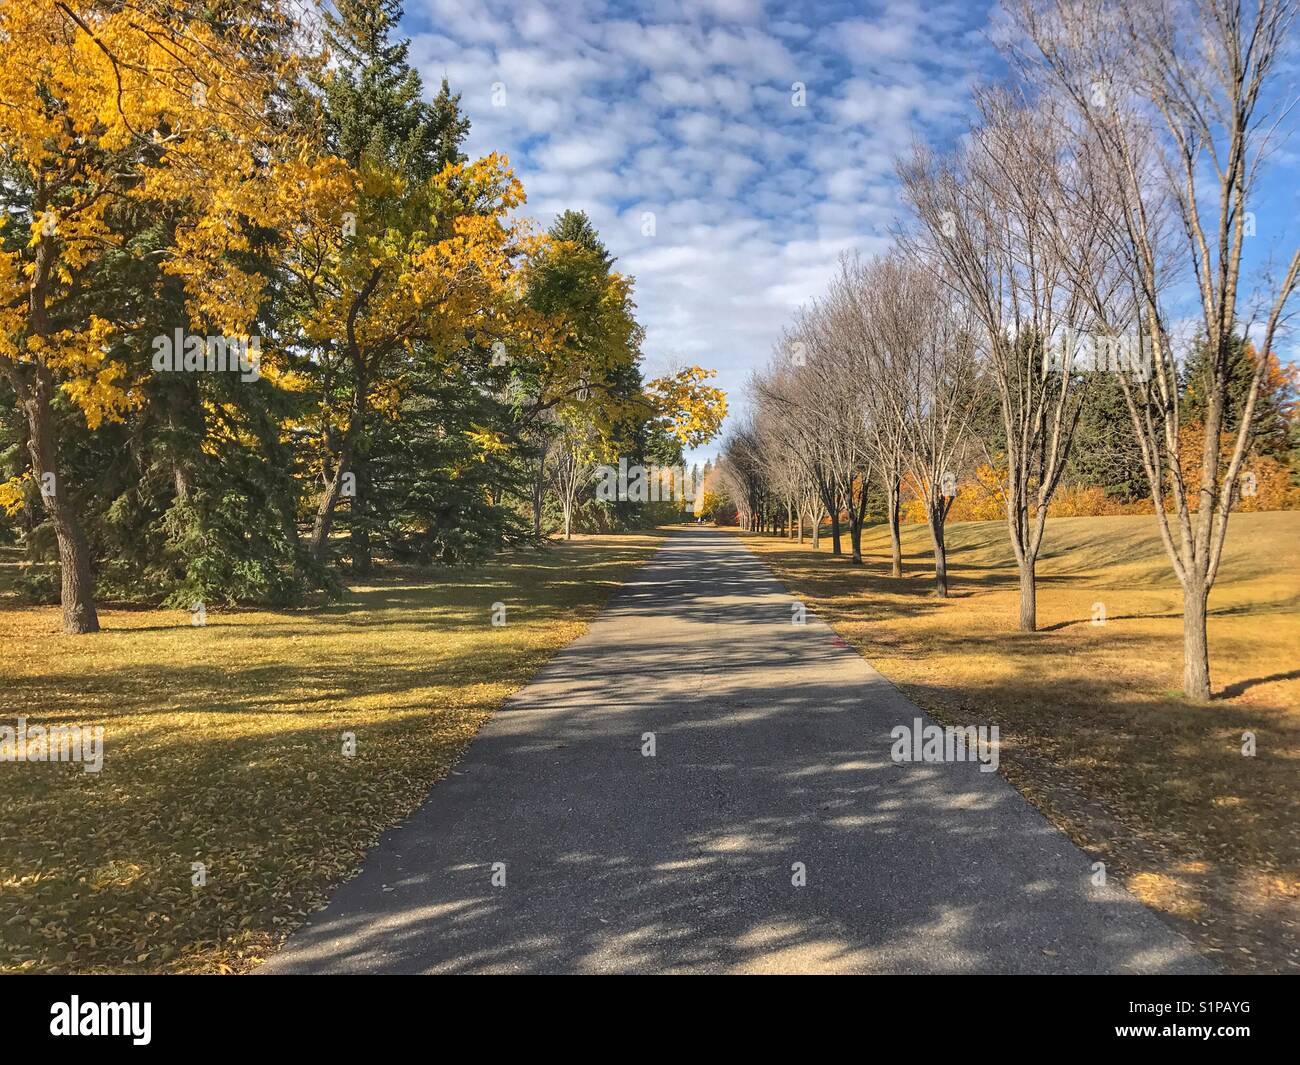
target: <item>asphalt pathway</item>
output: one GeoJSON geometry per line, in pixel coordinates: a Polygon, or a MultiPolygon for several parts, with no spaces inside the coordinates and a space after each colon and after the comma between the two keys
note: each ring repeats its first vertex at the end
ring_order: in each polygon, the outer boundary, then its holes
{"type": "Polygon", "coordinates": [[[966,973],[1199,972],[1209,968],[1183,939],[1121,889],[1094,885],[1090,860],[1001,778],[971,762],[894,764],[890,729],[927,717],[811,613],[796,626],[789,592],[735,537],[707,529],[676,533],[612,600],[586,634],[561,652],[485,725],[460,764],[407,822],[387,834],[358,873],[259,972],[927,972],[966,973]]]}

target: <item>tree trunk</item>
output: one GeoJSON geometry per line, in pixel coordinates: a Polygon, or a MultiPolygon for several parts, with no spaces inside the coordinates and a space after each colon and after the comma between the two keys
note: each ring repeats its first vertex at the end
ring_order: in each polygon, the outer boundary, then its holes
{"type": "Polygon", "coordinates": [[[69,634],[82,634],[100,631],[95,605],[89,548],[74,506],[59,475],[50,398],[54,388],[53,376],[43,367],[37,367],[32,380],[15,382],[28,424],[28,448],[34,476],[56,536],[60,561],[62,619],[63,631],[69,634]]]}
{"type": "Polygon", "coordinates": [[[182,375],[173,375],[173,379],[167,382],[165,397],[169,442],[168,452],[172,466],[173,488],[177,502],[183,504],[187,502],[193,489],[193,472],[191,468],[189,443],[203,439],[202,427],[193,425],[196,405],[187,382],[181,379],[182,375]]]}
{"type": "Polygon", "coordinates": [[[363,431],[366,414],[365,395],[367,385],[365,377],[356,380],[347,429],[343,433],[334,474],[318,507],[309,548],[312,557],[318,562],[323,561],[327,552],[328,542],[335,510],[341,494],[344,476],[349,472],[357,442],[363,431]]]}
{"type": "Polygon", "coordinates": [[[533,517],[533,531],[534,537],[540,539],[542,530],[542,508],[545,492],[545,450],[539,460],[536,474],[531,489],[533,517]]]}
{"type": "Polygon", "coordinates": [[[850,527],[851,553],[851,565],[863,565],[861,544],[868,500],[865,479],[860,481],[860,491],[856,500],[853,491],[853,479],[850,477],[846,495],[847,503],[847,515],[850,527]]]}
{"type": "Polygon", "coordinates": [[[840,527],[838,509],[833,509],[830,513],[830,518],[832,542],[832,554],[837,557],[842,555],[840,527]]]}
{"type": "Polygon", "coordinates": [[[1035,560],[1027,558],[1019,567],[1020,606],[1019,619],[1019,627],[1022,632],[1036,632],[1036,581],[1035,560]]]}
{"type": "Polygon", "coordinates": [[[797,543],[801,546],[804,542],[804,514],[801,508],[797,513],[796,523],[797,537],[797,543]]]}
{"type": "Polygon", "coordinates": [[[822,519],[822,514],[819,508],[813,515],[811,534],[811,545],[814,550],[819,550],[820,542],[820,530],[822,519]]]}
{"type": "MultiPolygon", "coordinates": [[[[46,365],[40,363],[30,367],[15,367],[7,374],[24,412],[28,428],[27,445],[34,475],[57,539],[60,561],[62,621],[64,631],[69,634],[81,634],[99,631],[99,624],[95,605],[89,546],[73,503],[60,476],[52,406],[55,384],[53,375],[46,365]]],[[[55,253],[52,238],[42,237],[38,244],[29,288],[30,330],[32,337],[45,338],[50,331],[46,305],[47,286],[54,268],[55,253]]]]}
{"type": "Polygon", "coordinates": [[[902,578],[902,564],[900,518],[900,492],[897,478],[895,478],[892,485],[889,489],[887,502],[889,527],[891,542],[891,575],[896,578],[902,578]]]}
{"type": "Polygon", "coordinates": [[[948,598],[948,587],[946,563],[946,547],[944,541],[944,528],[945,516],[941,502],[938,507],[930,506],[930,529],[933,543],[935,574],[935,595],[940,598],[948,598]]]}
{"type": "Polygon", "coordinates": [[[1184,588],[1184,661],[1183,684],[1184,693],[1187,698],[1204,701],[1210,699],[1210,684],[1206,620],[1207,616],[1208,588],[1202,583],[1198,582],[1184,588]]]}
{"type": "Polygon", "coordinates": [[[351,441],[345,439],[334,474],[319,505],[313,525],[310,547],[311,556],[318,562],[324,561],[334,513],[341,492],[343,480],[351,454],[351,441]]]}

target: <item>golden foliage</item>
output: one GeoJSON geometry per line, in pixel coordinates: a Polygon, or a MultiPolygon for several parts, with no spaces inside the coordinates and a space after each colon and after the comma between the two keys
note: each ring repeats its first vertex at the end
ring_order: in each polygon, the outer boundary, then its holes
{"type": "Polygon", "coordinates": [[[647,384],[646,390],[659,416],[684,447],[697,447],[716,436],[727,411],[726,391],[704,383],[716,376],[716,371],[696,366],[689,366],[670,375],[654,379],[647,384]]]}
{"type": "Polygon", "coordinates": [[[222,33],[186,3],[143,0],[124,6],[64,0],[52,5],[34,0],[11,0],[0,7],[0,40],[6,42],[0,72],[0,151],[34,192],[23,251],[0,254],[0,361],[50,372],[94,428],[104,420],[118,420],[139,402],[125,364],[113,352],[114,327],[101,319],[76,320],[72,297],[92,284],[96,265],[118,248],[121,238],[110,225],[109,211],[133,203],[167,206],[175,219],[173,243],[163,268],[183,279],[192,316],[231,334],[241,332],[256,311],[263,279],[236,266],[229,252],[247,249],[246,220],[254,216],[264,225],[274,160],[288,149],[267,126],[267,98],[284,69],[269,61],[253,26],[222,33]]]}

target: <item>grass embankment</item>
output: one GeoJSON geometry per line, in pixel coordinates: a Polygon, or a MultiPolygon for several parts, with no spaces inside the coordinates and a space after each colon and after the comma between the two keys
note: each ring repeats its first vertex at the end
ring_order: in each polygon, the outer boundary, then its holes
{"type": "Polygon", "coordinates": [[[959,523],[948,530],[953,598],[938,601],[931,593],[928,533],[920,526],[904,530],[905,577],[890,578],[887,532],[877,527],[865,538],[862,568],[831,557],[828,539],[817,552],[773,537],[744,537],[786,584],[913,700],[950,724],[996,723],[1001,728],[1003,772],[1054,821],[1146,903],[1164,914],[1221,964],[1238,971],[1300,971],[1300,670],[1300,512],[1234,515],[1208,624],[1215,700],[1202,705],[1181,698],[1181,596],[1150,516],[1054,519],[1049,524],[1039,571],[1038,634],[1017,632],[1018,585],[1003,523],[959,523]],[[1242,733],[1256,734],[1257,756],[1242,756],[1242,733]],[[1106,624],[1091,623],[1096,603],[1104,604],[1106,624]]]}
{"type": "Polygon", "coordinates": [[[344,602],[309,611],[210,611],[204,628],[179,611],[101,609],[102,633],[77,638],[60,635],[57,608],[22,608],[0,599],[0,640],[5,648],[0,725],[24,715],[30,723],[105,726],[103,771],[89,774],[76,764],[0,763],[0,971],[223,972],[247,968],[325,899],[330,888],[350,874],[385,829],[402,820],[453,765],[484,720],[554,652],[580,634],[614,588],[659,544],[658,535],[583,538],[539,552],[515,553],[481,569],[381,580],[352,589],[344,602]],[[490,625],[495,602],[507,604],[506,626],[490,625]],[[206,886],[192,886],[193,862],[206,865],[206,886]],[[343,732],[356,734],[355,757],[343,757],[343,732]]]}

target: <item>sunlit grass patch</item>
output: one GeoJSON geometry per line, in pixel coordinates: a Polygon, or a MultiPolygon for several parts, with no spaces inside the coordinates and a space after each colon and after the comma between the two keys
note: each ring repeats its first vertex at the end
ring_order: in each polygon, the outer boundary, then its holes
{"type": "Polygon", "coordinates": [[[89,774],[76,764],[0,764],[0,971],[237,971],[248,966],[323,902],[330,888],[352,872],[383,831],[402,820],[456,761],[487,716],[555,651],[580,634],[608,596],[659,544],[657,535],[579,538],[538,553],[518,552],[482,568],[374,581],[353,589],[343,603],[305,611],[209,611],[201,628],[185,612],[102,609],[103,633],[74,637],[60,634],[57,609],[0,606],[0,635],[5,651],[0,720],[104,726],[104,769],[89,774]],[[506,625],[491,625],[493,603],[506,604],[506,625]],[[355,756],[343,755],[345,732],[355,736],[355,756]]]}

